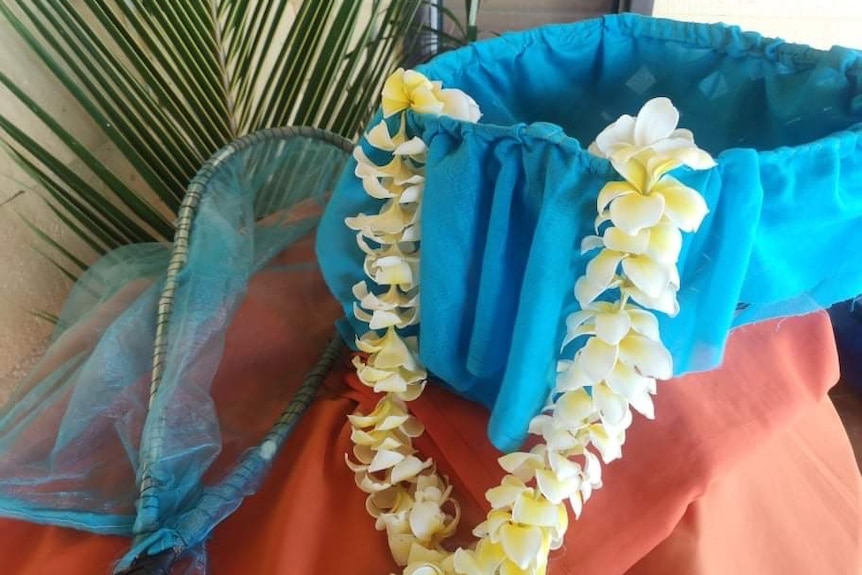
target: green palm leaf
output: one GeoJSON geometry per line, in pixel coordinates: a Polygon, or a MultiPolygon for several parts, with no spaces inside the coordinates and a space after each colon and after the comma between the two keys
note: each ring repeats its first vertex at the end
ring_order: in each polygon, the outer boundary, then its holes
{"type": "MultiPolygon", "coordinates": [[[[0,116],[0,140],[13,159],[39,184],[53,213],[98,255],[125,243],[170,240],[173,219],[187,183],[210,155],[231,140],[258,129],[289,124],[318,126],[354,138],[374,109],[383,79],[412,49],[410,42],[419,42],[416,17],[425,0],[0,0],[0,14],[100,129],[136,174],[147,190],[135,189],[87,148],[62,121],[40,105],[37,97],[0,70],[0,83],[33,113],[72,154],[85,173],[69,168],[10,117],[0,116]]],[[[40,231],[36,236],[64,263],[56,265],[68,275],[87,264],[40,231]]],[[[439,32],[442,46],[458,44],[460,31],[453,35],[439,32]]]]}

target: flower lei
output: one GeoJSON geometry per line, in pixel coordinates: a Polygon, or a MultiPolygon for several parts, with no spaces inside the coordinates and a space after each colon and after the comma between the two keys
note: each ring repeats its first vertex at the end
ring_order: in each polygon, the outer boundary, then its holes
{"type": "Polygon", "coordinates": [[[417,339],[400,333],[419,322],[419,272],[420,208],[424,184],[425,142],[407,133],[404,111],[446,115],[473,123],[481,117],[477,104],[461,90],[446,89],[415,71],[398,70],[385,82],[382,101],[383,119],[369,130],[364,139],[384,161],[376,164],[359,144],[355,150],[356,173],[370,197],[384,201],[378,213],[345,219],[365,255],[364,272],[379,288],[373,291],[364,280],[353,287],[355,316],[371,328],[355,342],[362,353],[352,359],[360,381],[384,395],[370,414],[350,414],[354,458],[346,457],[357,484],[367,495],[366,507],[378,530],[385,530],[393,557],[404,575],[545,575],[550,551],[561,547],[568,524],[567,501],[578,518],[584,503],[601,484],[600,457],[606,464],[620,456],[633,408],[650,419],[655,416],[651,397],[656,391],[656,380],[672,377],[672,357],[661,342],[655,310],[674,316],[679,311],[676,295],[681,283],[676,266],[684,232],[695,232],[708,211],[702,196],[667,173],[676,168],[709,169],[715,161],[695,145],[690,131],[675,129],[680,115],[666,97],[648,101],[636,117],[623,116],[599,134],[589,152],[608,159],[624,180],[607,183],[598,194],[595,234],[582,240],[582,253],[597,251],[573,288],[580,310],[568,315],[561,352],[556,381],[546,408],[532,420],[529,431],[543,439],[528,451],[510,453],[498,459],[506,474],[499,485],[485,492],[492,509],[473,532],[480,540],[472,548],[447,551],[443,542],[456,532],[461,513],[446,477],[439,475],[432,460],[420,458],[412,443],[424,427],[408,412],[407,403],[422,394],[428,374],[419,361],[417,339]]]}

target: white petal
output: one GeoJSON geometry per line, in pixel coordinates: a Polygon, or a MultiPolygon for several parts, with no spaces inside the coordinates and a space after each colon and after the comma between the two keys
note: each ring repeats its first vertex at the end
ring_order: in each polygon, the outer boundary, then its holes
{"type": "Polygon", "coordinates": [[[602,384],[598,384],[592,388],[594,402],[597,410],[601,415],[602,419],[612,426],[619,425],[623,420],[628,409],[628,404],[625,398],[616,393],[606,385],[602,384]]]}
{"type": "Polygon", "coordinates": [[[542,458],[538,455],[532,453],[514,452],[505,455],[499,458],[498,462],[505,471],[512,474],[522,481],[529,481],[533,476],[536,469],[542,467],[543,463],[542,458]]]}
{"type": "Polygon", "coordinates": [[[561,451],[565,451],[576,448],[577,446],[581,445],[581,440],[575,437],[569,432],[566,430],[552,430],[545,429],[547,433],[543,433],[543,437],[545,441],[546,447],[550,450],[561,451]]]}
{"type": "Polygon", "coordinates": [[[356,160],[357,164],[354,172],[356,176],[361,178],[372,175],[378,175],[381,173],[377,165],[369,159],[361,145],[358,145],[353,148],[352,156],[356,160]]]}
{"type": "Polygon", "coordinates": [[[650,378],[641,376],[632,366],[619,361],[606,379],[608,386],[618,394],[630,401],[634,397],[648,390],[650,383],[650,378]]]}
{"type": "Polygon", "coordinates": [[[572,477],[580,477],[581,472],[582,470],[580,465],[557,452],[548,452],[548,460],[551,469],[559,479],[566,479],[572,477]]]}
{"type": "Polygon", "coordinates": [[[600,237],[595,235],[591,235],[584,238],[581,243],[581,254],[584,254],[596,249],[604,247],[604,240],[600,237]]]}
{"type": "Polygon", "coordinates": [[[660,263],[675,264],[678,260],[682,244],[682,236],[679,230],[675,225],[663,223],[650,228],[648,245],[645,253],[660,263]]]}
{"type": "Polygon", "coordinates": [[[410,528],[413,534],[420,540],[427,540],[435,533],[440,530],[444,523],[445,517],[438,505],[432,502],[416,502],[410,512],[409,519],[410,528]]]}
{"type": "Polygon", "coordinates": [[[573,364],[565,370],[560,371],[557,375],[555,383],[555,390],[559,392],[572,391],[595,384],[595,380],[589,377],[578,362],[573,364]]]}
{"type": "Polygon", "coordinates": [[[409,456],[392,467],[390,479],[393,484],[399,483],[415,476],[423,470],[431,466],[431,460],[424,462],[414,456],[409,456]]]}
{"type": "Polygon", "coordinates": [[[630,403],[633,408],[647,418],[651,420],[655,418],[655,414],[654,405],[651,396],[646,389],[645,391],[632,396],[630,400],[630,403]]]}
{"type": "Polygon", "coordinates": [[[679,312],[679,304],[676,298],[676,291],[669,284],[656,299],[648,296],[636,287],[631,286],[623,288],[623,291],[636,302],[646,308],[662,312],[666,314],[670,317],[675,317],[679,312]]]}
{"type": "Polygon", "coordinates": [[[395,147],[393,153],[400,156],[418,156],[425,153],[427,150],[427,145],[420,137],[414,137],[409,140],[395,147]]]}
{"type": "Polygon", "coordinates": [[[404,327],[410,323],[410,318],[394,311],[377,310],[373,312],[369,325],[372,330],[383,329],[391,327],[404,327]]]}
{"type": "Polygon", "coordinates": [[[516,501],[512,510],[512,517],[515,522],[527,525],[531,525],[539,527],[553,527],[557,525],[559,518],[559,514],[555,504],[541,497],[537,498],[523,493],[516,501]]]}
{"type": "MultiPolygon", "coordinates": [[[[407,390],[407,382],[399,374],[395,373],[374,382],[373,388],[376,393],[401,393],[407,390]]],[[[363,374],[358,377],[365,382],[364,374],[367,370],[363,370],[363,374]]]]}
{"type": "Polygon", "coordinates": [[[624,178],[627,183],[639,193],[644,193],[648,190],[651,179],[646,167],[642,160],[641,155],[636,155],[632,157],[617,156],[611,158],[611,162],[614,169],[624,178]]]}
{"type": "Polygon", "coordinates": [[[583,389],[576,390],[564,393],[555,403],[554,420],[566,428],[573,429],[582,426],[584,421],[589,418],[592,413],[592,401],[590,395],[583,389]]]}
{"type": "Polygon", "coordinates": [[[646,146],[668,137],[675,129],[679,120],[679,113],[668,98],[660,97],[649,100],[640,110],[634,123],[633,143],[638,146],[646,146]]]}
{"type": "Polygon", "coordinates": [[[389,181],[385,184],[377,176],[370,176],[361,178],[364,191],[372,198],[382,200],[394,198],[398,195],[398,188],[389,181]]]}
{"type": "Polygon", "coordinates": [[[405,459],[404,455],[393,451],[385,450],[381,450],[376,452],[375,456],[369,466],[368,471],[372,473],[393,467],[405,459]]]}
{"type": "Polygon", "coordinates": [[[670,221],[683,231],[690,232],[696,231],[709,210],[703,197],[697,191],[682,184],[673,178],[666,176],[656,183],[653,189],[654,195],[662,195],[665,201],[664,212],[670,221]]]}
{"type": "Polygon", "coordinates": [[[685,142],[692,143],[694,142],[693,134],[690,130],[682,128],[678,128],[671,133],[668,138],[670,140],[681,140],[685,142]]]}
{"type": "Polygon", "coordinates": [[[361,308],[357,302],[353,302],[353,312],[356,319],[365,323],[370,323],[373,319],[371,314],[365,311],[361,308]]]}
{"type": "Polygon", "coordinates": [[[597,338],[591,338],[578,352],[576,362],[579,358],[587,375],[597,381],[601,380],[609,373],[617,359],[618,353],[618,347],[615,345],[610,345],[597,338]]]}
{"type": "Polygon", "coordinates": [[[655,298],[659,296],[664,289],[668,286],[671,276],[667,266],[658,263],[647,256],[633,256],[622,260],[622,268],[625,275],[635,286],[649,297],[655,298]]]}
{"type": "Polygon", "coordinates": [[[380,369],[389,369],[402,368],[408,370],[415,370],[418,366],[417,361],[412,352],[407,346],[405,342],[394,329],[390,328],[386,332],[384,336],[380,341],[381,348],[370,358],[370,362],[373,362],[373,367],[380,369]]]}
{"type": "Polygon", "coordinates": [[[587,263],[585,277],[588,281],[597,286],[608,286],[615,277],[619,263],[624,258],[622,253],[605,249],[587,263]]]}
{"type": "Polygon", "coordinates": [[[411,69],[405,70],[399,68],[403,75],[403,85],[409,89],[423,88],[431,90],[435,87],[435,83],[433,82],[420,72],[411,69]]]}
{"type": "Polygon", "coordinates": [[[631,321],[627,312],[623,311],[618,311],[613,313],[600,313],[595,316],[595,335],[608,344],[615,345],[627,334],[631,326],[631,321]]]}
{"type": "Polygon", "coordinates": [[[685,148],[683,153],[680,154],[680,158],[685,165],[695,170],[705,170],[713,168],[717,165],[713,157],[705,151],[698,148],[692,147],[690,148],[685,148]]]}
{"type": "Polygon", "coordinates": [[[634,143],[635,118],[628,115],[623,115],[597,135],[595,142],[595,146],[590,146],[590,152],[598,151],[601,152],[601,157],[608,157],[615,146],[622,144],[634,143]]]}
{"type": "Polygon", "coordinates": [[[610,211],[611,221],[624,232],[630,235],[636,234],[643,229],[651,227],[658,223],[665,210],[665,196],[658,193],[653,193],[649,195],[631,194],[617,198],[610,204],[610,211]]]}
{"type": "Polygon", "coordinates": [[[536,560],[542,545],[542,531],[536,527],[526,527],[510,524],[505,524],[500,529],[500,538],[503,549],[508,558],[522,569],[526,569],[536,560]]]}
{"type": "Polygon", "coordinates": [[[667,269],[669,276],[669,284],[675,291],[679,290],[681,284],[681,280],[679,274],[678,268],[673,263],[667,267],[667,269]]]}
{"type": "Polygon", "coordinates": [[[586,307],[595,301],[596,298],[609,287],[606,285],[596,284],[585,277],[581,276],[576,282],[575,287],[575,296],[578,302],[581,307],[586,307]]]}
{"type": "Polygon", "coordinates": [[[650,243],[651,229],[643,229],[632,235],[625,233],[621,228],[615,227],[611,227],[605,230],[603,237],[604,244],[608,249],[620,252],[635,254],[643,254],[647,249],[650,243]]]}
{"type": "MultiPolygon", "coordinates": [[[[485,497],[493,509],[505,509],[511,507],[520,494],[527,488],[523,485],[511,484],[504,484],[492,488],[486,491],[485,497]]],[[[514,476],[506,476],[509,478],[514,476]]]]}
{"type": "MultiPolygon", "coordinates": [[[[594,425],[590,427],[590,439],[593,444],[599,451],[604,462],[609,463],[621,457],[622,453],[621,448],[622,444],[621,437],[615,432],[600,425],[594,425]]],[[[585,495],[585,499],[589,496],[585,495]]]]}
{"type": "Polygon", "coordinates": [[[471,97],[461,90],[455,89],[445,89],[438,92],[436,96],[439,100],[443,102],[443,114],[450,116],[457,119],[469,122],[477,122],[481,117],[481,113],[478,105],[471,97]]]}
{"type": "Polygon", "coordinates": [[[602,473],[601,465],[597,457],[592,453],[587,450],[584,454],[585,463],[584,468],[584,475],[587,479],[587,484],[597,487],[601,485],[601,471],[602,473]]]}
{"type": "Polygon", "coordinates": [[[656,340],[660,340],[658,321],[655,315],[648,311],[630,307],[628,311],[632,324],[632,328],[639,333],[651,339],[656,340]]]}
{"type": "Polygon", "coordinates": [[[536,472],[536,483],[539,490],[551,503],[560,504],[565,500],[576,494],[580,486],[580,481],[578,475],[565,478],[559,478],[556,474],[549,470],[545,469],[541,469],[536,472]]]}
{"type": "Polygon", "coordinates": [[[669,379],[673,376],[672,358],[667,349],[660,343],[639,335],[631,334],[619,343],[619,357],[620,361],[637,369],[640,374],[645,376],[660,379],[669,379]]]}
{"type": "MultiPolygon", "coordinates": [[[[391,151],[395,148],[396,144],[389,132],[388,126],[386,121],[381,121],[368,131],[366,138],[369,144],[381,150],[387,151],[391,151]]],[[[394,137],[398,140],[403,141],[403,134],[398,134],[394,137]]]]}
{"type": "Polygon", "coordinates": [[[592,320],[596,312],[582,310],[573,313],[568,316],[566,320],[566,325],[567,331],[560,348],[564,348],[570,343],[578,337],[584,335],[593,333],[592,320]]]}
{"type": "MultiPolygon", "coordinates": [[[[405,401],[413,401],[421,395],[425,386],[425,381],[420,382],[412,383],[405,386],[404,390],[396,391],[395,392],[398,398],[405,401]]],[[[379,390],[375,388],[375,391],[380,392],[387,390],[379,390]]]]}
{"type": "Polygon", "coordinates": [[[424,189],[424,182],[412,185],[411,185],[404,189],[404,190],[399,197],[399,203],[404,204],[419,202],[421,200],[424,189]]]}
{"type": "Polygon", "coordinates": [[[607,183],[600,191],[597,198],[597,211],[601,214],[615,199],[632,194],[639,194],[638,190],[628,182],[624,181],[613,181],[607,183]]]}
{"type": "Polygon", "coordinates": [[[582,512],[583,508],[583,502],[579,493],[574,493],[569,499],[570,504],[573,512],[576,518],[579,518],[582,512]]]}
{"type": "Polygon", "coordinates": [[[568,331],[574,331],[586,322],[594,318],[596,312],[589,310],[579,310],[568,315],[566,319],[566,326],[568,331]]]}

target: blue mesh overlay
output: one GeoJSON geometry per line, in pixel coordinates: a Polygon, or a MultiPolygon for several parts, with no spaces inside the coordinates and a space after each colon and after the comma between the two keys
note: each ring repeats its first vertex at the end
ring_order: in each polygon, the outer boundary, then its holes
{"type": "MultiPolygon", "coordinates": [[[[244,147],[228,147],[210,170],[191,226],[188,261],[180,273],[170,316],[163,378],[153,403],[148,407],[157,307],[172,246],[150,244],[124,247],[104,257],[80,278],[63,309],[49,352],[20,385],[0,416],[0,515],[105,534],[136,535],[134,546],[120,567],[127,566],[138,555],[151,555],[168,548],[202,550],[202,543],[215,525],[254,491],[269,464],[272,445],[277,445],[290,426],[281,426],[275,436],[266,434],[292,396],[264,397],[277,410],[261,409],[264,420],[258,430],[236,428],[232,414],[258,409],[265,392],[276,390],[289,372],[270,378],[275,383],[238,392],[211,386],[221,365],[226,336],[240,304],[251,301],[259,312],[280,294],[248,291],[256,274],[300,282],[316,264],[281,262],[277,267],[267,263],[299,239],[308,243],[348,154],[340,147],[311,137],[250,138],[244,147]],[[146,498],[138,502],[142,457],[148,460],[154,483],[146,498]],[[263,440],[276,441],[263,451],[257,447],[263,440]],[[232,403],[226,406],[217,398],[230,396],[232,403]]],[[[304,351],[284,360],[295,379],[312,367],[304,351]]],[[[200,552],[186,560],[191,573],[203,572],[205,557],[200,552]]],[[[241,371],[243,358],[232,358],[232,370],[241,371]]],[[[302,326],[302,318],[284,318],[302,326]]],[[[111,566],[94,566],[94,574],[111,566]]],[[[326,339],[316,343],[322,352],[326,339]]]]}

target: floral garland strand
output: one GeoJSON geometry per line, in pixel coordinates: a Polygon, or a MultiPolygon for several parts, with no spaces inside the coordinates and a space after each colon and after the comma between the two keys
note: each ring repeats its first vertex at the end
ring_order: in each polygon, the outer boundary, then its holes
{"type": "Polygon", "coordinates": [[[393,556],[405,575],[544,575],[550,551],[561,546],[568,525],[567,500],[577,518],[594,489],[601,487],[601,465],[620,457],[633,409],[652,419],[656,380],[672,377],[672,360],[661,341],[654,309],[674,316],[678,311],[679,274],[676,266],[684,232],[694,232],[708,211],[702,197],[667,174],[680,166],[706,170],[715,164],[710,156],[695,146],[691,132],[676,129],[679,113],[665,97],[649,101],[635,118],[625,115],[601,133],[589,151],[609,159],[624,181],[606,183],[597,199],[596,235],[583,239],[582,252],[598,250],[574,288],[581,310],[569,315],[561,353],[580,342],[572,358],[559,361],[557,381],[547,408],[531,422],[530,431],[544,440],[527,452],[515,452],[499,458],[506,473],[500,485],[485,493],[492,510],[473,533],[480,539],[474,548],[447,552],[442,543],[457,529],[460,513],[447,480],[436,472],[433,462],[418,457],[411,441],[424,431],[405,405],[421,393],[428,375],[419,362],[416,338],[402,338],[397,331],[418,323],[418,215],[424,181],[424,142],[405,133],[403,116],[394,135],[390,131],[391,119],[407,109],[477,121],[479,107],[460,90],[446,90],[416,72],[399,70],[385,84],[383,96],[384,120],[367,132],[366,142],[391,156],[386,165],[376,165],[357,147],[357,172],[368,195],[385,201],[378,215],[347,218],[366,256],[364,272],[380,286],[389,286],[385,294],[374,294],[363,281],[354,286],[355,315],[372,329],[356,342],[367,357],[354,360],[360,380],[384,395],[371,415],[350,415],[355,461],[348,460],[359,487],[369,495],[366,506],[378,529],[386,531],[393,556]]]}
{"type": "Polygon", "coordinates": [[[407,135],[404,112],[409,109],[422,113],[443,114],[474,123],[481,116],[475,102],[460,90],[447,90],[414,71],[398,70],[385,83],[383,93],[383,119],[369,130],[364,141],[388,159],[380,166],[368,158],[361,145],[355,149],[356,172],[369,196],[384,201],[378,214],[347,218],[346,224],[357,233],[358,246],[365,254],[364,272],[384,293],[377,293],[363,281],[353,286],[355,318],[369,324],[370,330],[355,342],[366,356],[353,358],[358,377],[366,385],[384,394],[371,414],[351,414],[353,460],[347,459],[358,485],[368,496],[365,507],[376,520],[376,529],[386,531],[393,558],[409,575],[424,575],[442,572],[430,565],[442,565],[451,574],[454,559],[440,544],[456,530],[461,515],[457,502],[451,498],[451,486],[436,470],[432,460],[418,457],[411,441],[423,433],[423,426],[409,414],[405,403],[421,395],[428,374],[418,360],[418,347],[415,337],[402,337],[398,331],[416,324],[419,320],[418,271],[420,230],[419,213],[424,183],[424,141],[407,135]]]}
{"type": "Polygon", "coordinates": [[[571,360],[559,361],[557,380],[548,407],[531,421],[529,432],[543,439],[528,452],[513,452],[498,459],[507,474],[499,486],[485,493],[492,508],[485,521],[473,531],[482,539],[475,551],[456,550],[455,572],[462,575],[545,574],[549,550],[561,547],[568,521],[563,502],[568,501],[577,518],[593,490],[602,486],[599,456],[606,464],[621,456],[626,430],[632,422],[631,407],[650,419],[654,417],[651,395],[656,393],[656,380],[672,377],[672,358],[660,339],[657,319],[650,308],[674,316],[678,311],[676,295],[681,283],[676,265],[682,244],[682,231],[695,232],[708,211],[702,196],[667,174],[682,165],[705,170],[715,165],[710,155],[696,147],[690,132],[676,129],[678,112],[667,98],[657,98],[646,103],[636,118],[624,116],[600,133],[589,151],[609,160],[624,180],[607,183],[600,191],[597,202],[596,234],[582,240],[582,253],[600,250],[587,264],[585,275],[577,280],[574,291],[581,310],[568,315],[561,354],[575,342],[581,343],[571,360]]]}

